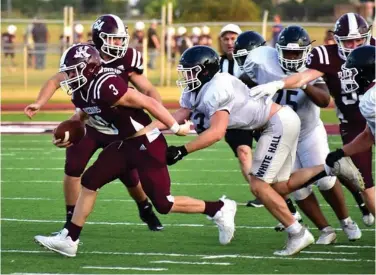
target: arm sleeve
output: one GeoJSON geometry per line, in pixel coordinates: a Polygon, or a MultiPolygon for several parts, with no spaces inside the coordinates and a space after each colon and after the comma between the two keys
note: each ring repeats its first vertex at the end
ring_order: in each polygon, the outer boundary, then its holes
{"type": "Polygon", "coordinates": [[[114,74],[110,74],[98,83],[97,90],[96,88],[94,92],[97,94],[93,97],[95,97],[100,101],[108,105],[113,105],[127,92],[128,88],[128,86],[126,82],[120,77],[114,74]]]}

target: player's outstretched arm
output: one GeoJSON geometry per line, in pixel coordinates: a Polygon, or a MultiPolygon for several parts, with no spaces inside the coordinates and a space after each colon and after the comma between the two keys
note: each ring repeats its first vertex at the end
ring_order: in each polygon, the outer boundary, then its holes
{"type": "Polygon", "coordinates": [[[316,84],[312,85],[308,84],[306,87],[302,88],[303,90],[312,101],[313,102],[318,106],[322,108],[324,108],[328,106],[330,102],[330,97],[329,90],[326,84],[322,83],[319,84],[316,84]]]}
{"type": "Polygon", "coordinates": [[[155,87],[153,85],[144,75],[135,73],[131,73],[130,79],[131,83],[135,86],[137,90],[146,95],[155,99],[159,102],[162,103],[162,99],[159,93],[155,87]]]}
{"type": "MultiPolygon", "coordinates": [[[[183,124],[184,123],[189,119],[191,111],[189,109],[181,107],[181,108],[175,111],[172,115],[179,124],[183,124]]],[[[157,120],[154,120],[152,124],[152,125],[160,130],[165,130],[169,128],[166,125],[161,122],[157,120]]]]}
{"type": "Polygon", "coordinates": [[[169,128],[173,132],[177,135],[186,135],[190,132],[187,126],[181,128],[173,117],[165,107],[160,103],[153,98],[146,96],[132,88],[129,88],[125,94],[114,104],[114,106],[119,105],[136,108],[141,108],[147,110],[154,117],[159,120],[169,128]]]}
{"type": "Polygon", "coordinates": [[[25,107],[24,111],[25,115],[29,117],[31,119],[49,100],[60,86],[60,82],[64,80],[66,76],[62,73],[58,72],[48,80],[45,82],[41,89],[35,102],[25,107]]]}

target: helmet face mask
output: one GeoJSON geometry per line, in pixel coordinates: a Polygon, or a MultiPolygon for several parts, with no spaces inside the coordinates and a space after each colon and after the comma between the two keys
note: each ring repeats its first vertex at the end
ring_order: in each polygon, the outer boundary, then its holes
{"type": "Polygon", "coordinates": [[[189,68],[185,68],[181,65],[178,65],[177,69],[178,73],[178,79],[176,82],[178,87],[185,93],[193,91],[201,87],[202,83],[199,79],[198,76],[202,69],[199,65],[189,68]]]}
{"type": "Polygon", "coordinates": [[[305,46],[299,46],[299,44],[294,43],[290,43],[286,46],[282,46],[277,43],[276,46],[278,53],[278,58],[280,65],[284,70],[288,71],[297,72],[303,68],[304,68],[305,62],[311,49],[311,45],[305,46]]]}
{"type": "Polygon", "coordinates": [[[69,95],[71,95],[86,84],[88,80],[87,79],[84,75],[83,72],[86,67],[86,63],[82,62],[81,63],[67,67],[61,67],[59,71],[59,72],[63,72],[65,76],[65,80],[61,81],[60,85],[63,91],[64,91],[69,95]]]}
{"type": "Polygon", "coordinates": [[[346,13],[340,17],[337,21],[335,25],[334,34],[334,39],[338,46],[338,53],[342,59],[346,59],[351,52],[357,47],[364,45],[369,45],[371,37],[371,29],[368,25],[367,21],[361,16],[355,13],[346,13]],[[346,47],[346,41],[353,41],[352,44],[356,44],[354,48],[354,45],[352,48],[346,47]]]}
{"type": "Polygon", "coordinates": [[[111,14],[107,14],[99,17],[94,23],[92,27],[92,31],[93,41],[96,48],[108,57],[109,61],[120,58],[124,57],[125,54],[128,48],[130,38],[128,32],[127,28],[119,17],[111,14]]]}
{"type": "Polygon", "coordinates": [[[64,73],[66,79],[60,82],[61,87],[68,95],[72,95],[76,91],[81,89],[90,81],[96,76],[99,71],[101,67],[101,60],[99,52],[92,46],[88,44],[78,44],[72,46],[65,51],[62,56],[60,60],[60,67],[59,72],[64,73]]]}
{"type": "Polygon", "coordinates": [[[182,89],[182,93],[193,92],[199,92],[203,85],[210,81],[219,70],[219,56],[217,52],[211,48],[206,46],[193,46],[185,51],[182,55],[180,59],[179,64],[177,68],[179,78],[176,82],[177,86],[182,89]]]}
{"type": "Polygon", "coordinates": [[[233,57],[238,65],[238,66],[242,71],[247,55],[252,51],[247,51],[246,49],[241,49],[234,53],[233,52],[233,57]]]}

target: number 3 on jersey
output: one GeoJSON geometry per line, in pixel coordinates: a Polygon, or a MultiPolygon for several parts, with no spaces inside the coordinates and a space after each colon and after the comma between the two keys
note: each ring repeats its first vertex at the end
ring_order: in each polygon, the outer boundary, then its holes
{"type": "Polygon", "coordinates": [[[275,103],[282,105],[288,105],[295,111],[297,111],[298,107],[297,99],[298,91],[294,90],[284,90],[286,89],[277,91],[277,95],[275,98],[275,103]]]}

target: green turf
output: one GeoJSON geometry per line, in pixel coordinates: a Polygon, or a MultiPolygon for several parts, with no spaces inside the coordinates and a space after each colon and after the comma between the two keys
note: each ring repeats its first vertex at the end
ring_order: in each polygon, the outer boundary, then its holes
{"type": "MultiPolygon", "coordinates": [[[[163,232],[150,232],[141,223],[137,215],[137,209],[122,185],[117,181],[104,187],[100,192],[94,211],[88,220],[93,223],[85,226],[81,238],[83,245],[79,245],[79,253],[75,259],[68,259],[46,251],[33,243],[33,236],[37,234],[47,234],[61,228],[65,213],[61,183],[64,163],[64,150],[52,147],[50,135],[3,135],[1,144],[2,164],[2,228],[1,232],[2,242],[1,273],[102,273],[163,274],[167,273],[256,274],[375,274],[375,247],[374,229],[363,227],[360,213],[350,195],[345,191],[350,214],[363,230],[363,239],[353,243],[347,240],[341,230],[337,230],[338,244],[330,246],[313,245],[297,256],[284,259],[273,256],[273,250],[283,247],[286,235],[282,233],[277,233],[271,228],[277,223],[264,208],[249,208],[239,205],[236,220],[237,227],[236,236],[229,246],[219,246],[217,229],[202,215],[159,215],[166,228],[163,232]],[[86,269],[87,266],[103,267],[164,268],[168,270],[156,271],[86,269]],[[215,255],[223,255],[219,258],[206,258],[215,255]],[[230,265],[216,265],[216,263],[227,263],[230,265]],[[198,263],[208,263],[204,265],[192,264],[198,263]],[[105,221],[110,224],[98,224],[105,221]]],[[[238,169],[238,163],[224,142],[220,142],[211,148],[188,156],[185,160],[170,168],[172,183],[172,194],[187,195],[213,200],[225,194],[242,204],[252,197],[238,169]]],[[[319,194],[318,196],[324,213],[332,225],[338,229],[339,224],[333,213],[319,194]]],[[[168,143],[179,145],[193,137],[182,138],[169,136],[168,143]]],[[[339,136],[329,136],[330,144],[333,149],[340,143],[339,136]]],[[[304,221],[313,229],[312,225],[304,216],[304,221]]],[[[313,234],[317,237],[319,231],[312,229],[313,234]]]]}
{"type": "MultiPolygon", "coordinates": [[[[13,121],[17,122],[28,121],[62,121],[69,118],[72,115],[68,112],[70,111],[61,113],[57,112],[40,111],[40,112],[35,115],[32,120],[29,120],[23,113],[17,112],[12,113],[14,112],[1,113],[1,121],[13,121]]],[[[331,123],[338,124],[338,120],[335,113],[334,109],[322,109],[321,112],[321,117],[324,123],[331,123]]]]}

